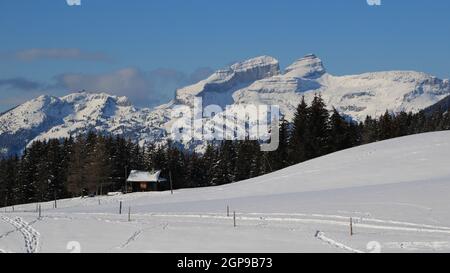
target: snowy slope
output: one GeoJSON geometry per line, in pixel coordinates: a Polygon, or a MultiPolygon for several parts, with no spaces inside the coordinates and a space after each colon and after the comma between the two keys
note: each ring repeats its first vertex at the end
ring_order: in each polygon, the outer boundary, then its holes
{"type": "Polygon", "coordinates": [[[69,252],[66,248],[68,241],[78,241],[85,252],[225,252],[367,252],[379,248],[383,252],[450,252],[450,169],[448,165],[448,155],[450,151],[450,131],[417,135],[385,141],[346,150],[313,160],[261,177],[223,186],[175,191],[173,196],[170,192],[154,193],[142,193],[96,198],[59,200],[58,209],[52,209],[53,203],[43,204],[43,218],[36,222],[35,204],[17,206],[14,213],[11,208],[2,209],[2,216],[11,220],[0,220],[0,249],[7,251],[69,252]],[[34,248],[33,237],[25,239],[11,231],[11,222],[19,221],[25,230],[38,235],[39,246],[34,248]],[[131,222],[126,214],[118,215],[119,201],[122,201],[126,212],[131,208],[131,222]],[[226,206],[237,213],[237,227],[233,227],[233,219],[226,214],[226,206]],[[350,216],[354,223],[354,236],[349,235],[350,216]],[[21,249],[24,240],[29,241],[30,249],[21,249]]]}
{"type": "Polygon", "coordinates": [[[450,95],[449,95],[437,103],[427,108],[423,111],[427,114],[432,114],[437,111],[448,111],[450,108],[450,95]]]}
{"type": "MultiPolygon", "coordinates": [[[[65,137],[90,130],[123,135],[141,143],[150,142],[161,142],[165,140],[175,119],[170,116],[175,105],[187,105],[192,106],[194,97],[202,97],[204,106],[214,104],[223,107],[230,105],[236,107],[243,104],[258,104],[279,105],[286,118],[290,120],[303,95],[309,102],[315,94],[321,94],[330,108],[335,107],[343,114],[359,121],[364,120],[367,115],[378,116],[388,110],[393,112],[406,111],[416,112],[436,103],[450,94],[450,84],[448,80],[442,80],[424,73],[407,71],[378,72],[347,76],[333,76],[327,72],[323,63],[317,56],[310,54],[296,61],[281,73],[277,59],[267,56],[261,56],[237,63],[225,69],[216,72],[208,78],[197,83],[177,90],[175,98],[171,101],[152,110],[134,108],[125,97],[110,96],[104,93],[97,94],[84,92],[72,94],[61,98],[44,96],[34,99],[0,115],[0,153],[9,154],[21,152],[24,147],[34,140],[65,137]]],[[[203,145],[201,141],[184,144],[190,149],[197,149],[203,145]]]]}

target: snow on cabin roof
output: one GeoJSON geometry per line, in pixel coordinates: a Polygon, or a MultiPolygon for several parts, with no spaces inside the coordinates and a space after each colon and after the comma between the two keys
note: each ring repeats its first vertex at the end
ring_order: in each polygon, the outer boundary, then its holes
{"type": "Polygon", "coordinates": [[[127,180],[127,182],[162,182],[167,180],[163,178],[160,178],[160,175],[161,171],[152,172],[140,171],[136,170],[132,170],[127,180]]]}

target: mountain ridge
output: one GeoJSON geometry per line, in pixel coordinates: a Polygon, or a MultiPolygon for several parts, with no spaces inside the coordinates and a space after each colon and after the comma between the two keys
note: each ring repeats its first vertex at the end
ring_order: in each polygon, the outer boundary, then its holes
{"type": "MultiPolygon", "coordinates": [[[[417,112],[433,105],[450,95],[450,87],[449,80],[443,80],[423,72],[407,71],[390,71],[370,72],[356,75],[336,76],[328,73],[321,59],[312,53],[291,63],[282,72],[278,60],[269,56],[262,56],[246,60],[217,71],[206,79],[192,85],[177,89],[174,99],[167,103],[151,109],[134,107],[126,97],[110,95],[106,93],[78,92],[59,97],[43,95],[0,114],[0,154],[8,155],[21,152],[27,145],[36,140],[67,137],[93,130],[114,135],[119,134],[138,142],[142,145],[149,142],[161,143],[167,139],[173,119],[171,115],[172,108],[180,104],[192,106],[194,97],[202,97],[204,105],[216,104],[223,108],[227,105],[256,104],[278,105],[287,119],[291,119],[302,96],[309,102],[315,94],[320,94],[329,107],[335,107],[340,113],[357,121],[363,121],[367,115],[378,116],[388,110],[394,113],[402,111],[417,112]]],[[[187,143],[189,149],[196,148],[202,143],[187,143]]]]}

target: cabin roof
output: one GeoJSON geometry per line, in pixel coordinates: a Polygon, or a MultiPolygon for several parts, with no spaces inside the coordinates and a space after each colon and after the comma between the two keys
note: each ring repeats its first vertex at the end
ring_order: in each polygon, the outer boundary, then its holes
{"type": "Polygon", "coordinates": [[[136,170],[132,170],[128,178],[127,177],[127,182],[163,182],[167,180],[165,179],[160,177],[161,170],[160,172],[160,170],[152,172],[142,171],[136,170]]]}

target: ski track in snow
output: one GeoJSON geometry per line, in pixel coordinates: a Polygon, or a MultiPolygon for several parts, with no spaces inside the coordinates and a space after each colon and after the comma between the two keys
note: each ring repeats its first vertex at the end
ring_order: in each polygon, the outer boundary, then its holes
{"type": "Polygon", "coordinates": [[[15,230],[12,230],[0,235],[0,239],[2,239],[17,231],[17,229],[13,229],[15,230]]]}
{"type": "Polygon", "coordinates": [[[17,217],[13,219],[10,218],[2,215],[1,219],[5,222],[10,224],[16,228],[17,230],[21,232],[24,238],[25,242],[25,248],[28,254],[29,253],[36,253],[38,252],[40,233],[35,229],[28,223],[21,218],[17,217]]]}
{"type": "MultiPolygon", "coordinates": [[[[349,222],[350,216],[316,214],[288,213],[242,213],[237,215],[237,221],[260,221],[262,220],[270,222],[295,222],[309,224],[322,224],[344,226],[348,226],[349,222]],[[247,215],[259,215],[259,217],[245,216],[247,215]],[[277,215],[280,216],[289,216],[287,217],[273,217],[277,215]]],[[[358,217],[353,219],[354,227],[357,228],[374,229],[400,231],[418,232],[427,233],[437,233],[450,234],[450,227],[438,226],[390,220],[386,220],[371,218],[364,218],[358,217]]],[[[180,218],[199,219],[210,219],[227,220],[232,218],[222,214],[207,213],[189,214],[155,213],[138,213],[133,216],[142,217],[180,218]]],[[[75,214],[91,216],[96,215],[107,216],[116,214],[102,213],[77,213],[75,214]]],[[[123,221],[117,221],[118,223],[123,221]]]]}
{"type": "MultiPolygon", "coordinates": [[[[373,224],[358,223],[354,222],[355,226],[359,228],[388,230],[433,233],[439,233],[450,234],[450,227],[444,227],[425,225],[405,222],[381,220],[377,219],[367,219],[367,222],[373,221],[373,224]],[[378,225],[378,223],[383,223],[384,225],[378,225]],[[391,225],[385,225],[390,223],[391,225]]],[[[344,226],[348,226],[350,217],[340,216],[330,216],[335,218],[339,217],[343,221],[317,218],[299,218],[277,217],[252,217],[237,215],[237,220],[252,221],[256,221],[265,220],[271,222],[294,222],[316,224],[323,224],[344,226]]],[[[188,218],[200,218],[223,219],[230,219],[230,217],[218,215],[206,214],[147,214],[148,216],[161,217],[188,218]]],[[[324,217],[325,215],[320,216],[324,217]]]]}
{"type": "Polygon", "coordinates": [[[406,249],[411,251],[415,251],[425,249],[431,249],[435,251],[437,251],[447,249],[450,247],[450,242],[448,241],[425,242],[417,242],[414,241],[410,242],[388,242],[384,244],[387,247],[393,248],[406,249]]]}
{"type": "Polygon", "coordinates": [[[117,248],[122,249],[126,247],[131,243],[137,239],[141,234],[143,232],[142,228],[141,230],[138,230],[131,235],[120,247],[117,248]]]}
{"type": "Polygon", "coordinates": [[[326,237],[324,233],[319,231],[318,231],[315,236],[318,239],[333,246],[350,252],[357,253],[364,253],[364,252],[350,247],[342,243],[336,241],[330,238],[326,237]]]}
{"type": "MultiPolygon", "coordinates": [[[[355,217],[350,215],[345,216],[341,215],[314,214],[296,213],[263,213],[256,212],[252,213],[237,213],[238,219],[245,220],[260,220],[283,221],[322,221],[325,223],[338,223],[336,224],[344,223],[348,226],[348,222],[351,216],[355,224],[363,224],[358,226],[369,227],[374,226],[362,223],[376,223],[393,225],[393,228],[402,227],[411,227],[413,231],[421,231],[425,229],[432,230],[439,230],[445,233],[450,232],[450,227],[414,223],[392,220],[385,220],[374,218],[367,218],[359,216],[355,217]],[[249,217],[244,215],[255,216],[259,217],[249,217]],[[275,216],[285,216],[283,217],[273,217],[275,216]]],[[[161,213],[137,213],[136,216],[174,217],[199,218],[230,219],[230,218],[218,213],[197,213],[183,214],[161,213]]],[[[94,216],[103,216],[114,215],[116,214],[104,213],[74,213],[80,215],[86,215],[93,216],[96,220],[115,223],[120,223],[127,222],[124,220],[112,220],[100,218],[94,216]]],[[[53,219],[57,220],[63,218],[69,220],[74,220],[74,217],[62,216],[56,216],[48,215],[43,218],[53,219]]],[[[52,215],[58,215],[57,213],[52,215]]]]}
{"type": "Polygon", "coordinates": [[[444,230],[449,230],[450,232],[450,227],[436,226],[435,225],[419,224],[407,222],[398,221],[390,220],[384,220],[373,218],[355,217],[349,216],[332,215],[316,214],[289,213],[247,213],[250,215],[268,215],[291,216],[309,217],[326,218],[330,218],[339,219],[343,220],[348,221],[350,217],[352,217],[354,222],[358,223],[369,222],[381,223],[386,224],[399,225],[415,227],[424,228],[444,230]]]}
{"type": "MultiPolygon", "coordinates": [[[[264,221],[264,224],[289,222],[313,225],[326,225],[343,226],[347,227],[351,216],[318,214],[292,213],[265,213],[256,212],[252,213],[242,213],[236,214],[237,221],[247,222],[264,221]]],[[[390,220],[385,220],[372,218],[354,217],[353,221],[355,229],[373,229],[405,232],[431,233],[450,234],[450,227],[438,226],[390,220]]],[[[40,234],[28,223],[19,217],[13,219],[3,216],[2,220],[14,226],[17,229],[1,236],[4,237],[15,231],[20,231],[25,239],[25,246],[28,253],[38,253],[40,234]]],[[[231,220],[232,216],[227,216],[220,213],[188,213],[184,214],[176,213],[137,213],[133,215],[137,224],[146,218],[158,217],[159,218],[175,218],[215,220],[231,220]]],[[[44,217],[55,220],[59,219],[76,220],[80,218],[87,217],[90,219],[116,224],[123,224],[128,222],[113,219],[118,215],[111,213],[82,213],[80,212],[66,218],[62,213],[55,213],[44,217]]],[[[392,247],[414,250],[428,248],[437,249],[446,247],[450,243],[438,242],[433,243],[407,242],[393,242],[389,244],[392,247]]],[[[330,245],[350,252],[359,253],[365,253],[328,237],[322,232],[318,231],[315,237],[320,240],[330,245]]],[[[138,239],[146,229],[150,229],[155,227],[145,227],[137,230],[116,248],[120,250],[125,248],[138,239]]]]}
{"type": "MultiPolygon", "coordinates": [[[[337,215],[294,213],[272,213],[250,212],[236,214],[237,221],[247,222],[264,221],[264,224],[289,222],[313,225],[324,225],[343,226],[348,227],[351,215],[337,215]]],[[[372,229],[408,232],[450,234],[450,227],[430,225],[391,220],[386,220],[371,218],[353,217],[354,229],[372,229]]],[[[13,219],[3,216],[2,220],[14,226],[17,229],[2,235],[4,237],[15,231],[20,231],[25,239],[25,245],[27,253],[34,253],[38,252],[40,234],[28,223],[19,217],[13,219]]],[[[160,218],[175,218],[215,220],[229,220],[233,217],[224,215],[221,213],[188,213],[184,214],[176,213],[134,213],[135,221],[138,223],[147,218],[157,217],[160,218]]],[[[58,219],[76,220],[84,216],[98,221],[102,221],[115,224],[123,224],[128,222],[114,219],[117,215],[113,213],[80,213],[73,213],[70,217],[64,215],[64,213],[55,213],[45,216],[45,218],[57,220],[58,219]]],[[[400,243],[392,242],[390,245],[397,248],[410,249],[430,248],[437,249],[442,248],[448,245],[444,243],[432,243],[408,242],[400,243]]],[[[315,237],[320,240],[330,245],[350,252],[359,253],[364,253],[358,250],[325,236],[323,232],[318,232],[315,237]]],[[[123,249],[127,247],[141,236],[145,230],[154,227],[147,227],[136,231],[115,249],[123,249]]]]}

